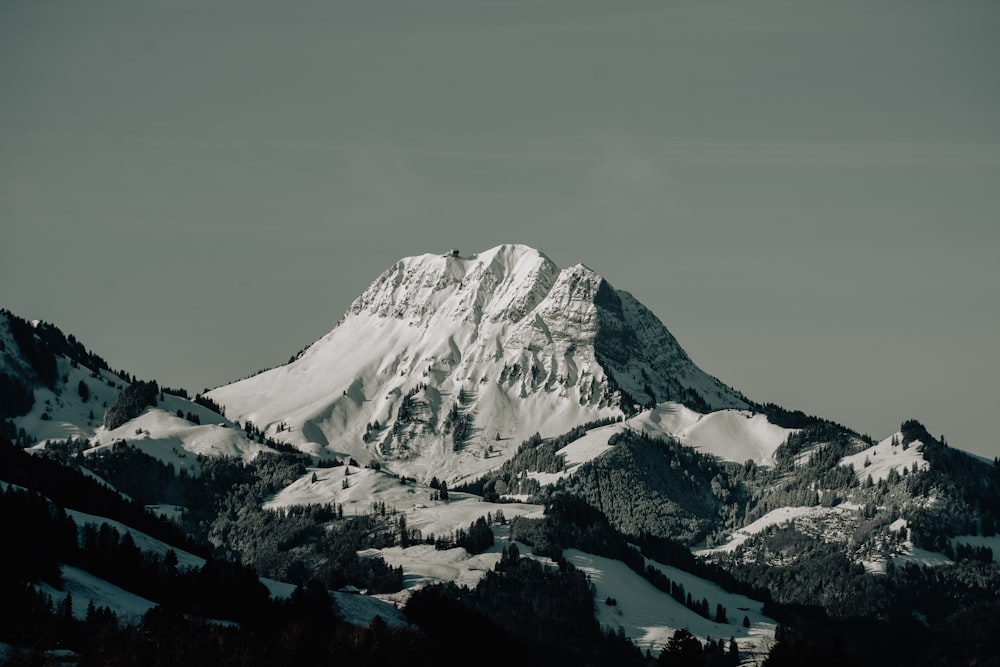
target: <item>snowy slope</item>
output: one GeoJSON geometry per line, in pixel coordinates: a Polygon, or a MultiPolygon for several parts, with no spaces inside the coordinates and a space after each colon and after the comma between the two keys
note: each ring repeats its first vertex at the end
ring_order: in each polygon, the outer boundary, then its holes
{"type": "Polygon", "coordinates": [[[126,379],[104,369],[94,369],[61,355],[55,355],[56,383],[51,388],[39,382],[31,362],[25,357],[14,339],[9,318],[0,315],[0,371],[33,388],[34,402],[27,413],[12,420],[16,427],[28,433],[37,446],[44,447],[47,441],[73,439],[88,441],[96,448],[124,440],[139,447],[152,456],[193,472],[197,471],[197,455],[235,457],[249,459],[267,448],[249,440],[239,426],[195,402],[165,392],[156,407],[149,408],[138,417],[111,431],[103,427],[104,414],[130,384],[126,379]],[[178,412],[194,415],[201,421],[200,425],[177,416],[178,412]]]}
{"type": "Polygon", "coordinates": [[[68,377],[67,381],[58,385],[59,393],[41,385],[34,389],[34,406],[26,415],[13,419],[15,425],[33,436],[36,443],[54,439],[62,440],[72,438],[85,440],[92,438],[101,426],[106,408],[115,402],[120,392],[119,386],[124,387],[128,384],[117,376],[102,370],[97,373],[98,377],[93,377],[91,370],[83,366],[73,367],[68,360],[62,357],[59,361],[59,370],[61,377],[68,377]],[[89,397],[85,402],[77,392],[81,381],[88,387],[89,397]]]}
{"type": "Polygon", "coordinates": [[[102,424],[106,406],[113,404],[126,382],[104,371],[95,379],[90,370],[82,366],[72,367],[68,360],[59,359],[60,372],[68,378],[58,394],[47,387],[35,387],[35,404],[26,415],[14,419],[14,424],[31,434],[41,447],[48,441],[72,438],[90,441],[96,450],[122,440],[138,447],[147,453],[176,467],[197,471],[196,457],[200,455],[237,457],[247,460],[270,449],[248,439],[239,426],[204,407],[181,397],[165,394],[157,407],[149,408],[138,417],[113,430],[106,430],[102,424]],[[203,424],[198,425],[176,415],[177,410],[197,415],[203,424]],[[87,385],[90,394],[85,402],[76,390],[81,381],[87,385]]]}
{"type": "Polygon", "coordinates": [[[646,563],[662,571],[670,580],[682,584],[695,600],[708,599],[713,617],[718,603],[726,607],[728,623],[716,623],[697,614],[638,575],[621,562],[571,549],[565,551],[565,557],[588,575],[596,590],[595,596],[598,620],[607,628],[614,630],[621,628],[635,644],[656,654],[677,629],[684,628],[702,640],[735,637],[742,652],[762,651],[773,639],[777,623],[762,614],[763,604],[744,596],[729,593],[717,585],[680,570],[647,559],[646,563]],[[749,629],[742,626],[744,615],[751,621],[749,629]],[[606,605],[607,598],[613,598],[618,604],[606,605]]]}
{"type": "Polygon", "coordinates": [[[192,473],[200,471],[196,460],[199,455],[214,457],[220,456],[250,460],[262,452],[274,452],[270,448],[249,439],[239,425],[183,398],[166,394],[158,407],[147,409],[139,416],[116,429],[108,430],[103,427],[97,429],[91,441],[95,446],[84,453],[88,455],[110,447],[122,439],[153,457],[170,464],[179,470],[183,468],[192,473]],[[185,413],[192,412],[191,405],[197,407],[204,416],[198,414],[203,424],[196,424],[176,415],[177,408],[185,413]]]}
{"type": "Polygon", "coordinates": [[[72,594],[74,617],[79,620],[85,620],[88,605],[92,602],[95,607],[108,607],[125,622],[134,622],[139,620],[142,615],[157,605],[157,603],[132,593],[85,571],[71,566],[63,565],[61,571],[64,582],[64,590],[60,591],[45,583],[39,584],[38,588],[51,597],[56,604],[62,602],[68,594],[72,594]]]}
{"type": "Polygon", "coordinates": [[[68,378],[59,394],[45,387],[35,388],[36,403],[28,414],[14,420],[15,424],[33,435],[42,448],[48,440],[74,439],[87,440],[93,445],[88,454],[124,440],[156,458],[192,472],[198,472],[197,455],[234,457],[250,460],[259,453],[270,449],[248,439],[239,426],[204,407],[181,397],[165,394],[157,407],[148,408],[136,418],[113,430],[106,430],[102,424],[106,405],[112,405],[127,382],[104,371],[96,379],[84,366],[72,367],[67,360],[60,360],[60,367],[68,378]],[[87,401],[82,400],[76,388],[81,380],[89,387],[90,395],[87,401]],[[202,424],[196,424],[175,415],[178,410],[198,416],[202,424]]]}
{"type": "Polygon", "coordinates": [[[726,460],[740,463],[751,460],[760,465],[773,465],[773,452],[795,431],[771,424],[764,415],[741,410],[724,410],[703,414],[679,403],[667,402],[637,414],[624,422],[594,429],[557,452],[565,457],[566,468],[559,472],[529,472],[528,476],[543,485],[548,485],[575,473],[583,463],[595,459],[612,448],[606,443],[612,435],[625,429],[642,432],[649,435],[675,438],[683,444],[726,460]]]}
{"type": "Polygon", "coordinates": [[[922,453],[923,445],[918,441],[911,442],[905,447],[899,444],[903,439],[903,433],[896,433],[877,444],[852,455],[845,457],[840,461],[840,465],[853,467],[860,481],[864,481],[869,475],[875,483],[887,478],[892,470],[901,476],[904,468],[913,471],[915,466],[917,470],[925,470],[929,465],[922,453]]]}
{"type": "Polygon", "coordinates": [[[371,552],[380,555],[388,565],[403,568],[404,575],[403,584],[405,590],[401,593],[380,596],[404,604],[412,590],[431,583],[452,582],[460,586],[475,587],[485,575],[486,571],[492,570],[499,561],[501,548],[498,544],[484,553],[470,556],[466,550],[460,547],[444,550],[437,550],[434,545],[420,544],[405,548],[393,547],[371,552]]]}
{"type": "Polygon", "coordinates": [[[265,509],[275,509],[295,505],[322,504],[342,504],[345,515],[369,514],[374,503],[381,502],[389,508],[405,513],[408,528],[420,530],[424,536],[446,534],[458,528],[466,528],[480,516],[501,511],[507,518],[541,513],[541,506],[521,503],[489,503],[472,494],[449,492],[449,501],[431,500],[433,490],[410,482],[406,483],[387,473],[350,466],[311,470],[263,504],[265,509]],[[344,475],[348,467],[352,474],[344,475]],[[349,488],[343,488],[345,479],[349,488]],[[315,473],[316,482],[311,481],[315,473]]]}
{"type": "Polygon", "coordinates": [[[115,520],[70,509],[66,509],[66,514],[79,526],[91,524],[97,526],[106,524],[117,531],[122,535],[129,534],[138,548],[143,551],[157,554],[161,556],[165,555],[168,551],[173,550],[177,556],[177,563],[180,568],[192,568],[201,567],[205,562],[203,558],[196,556],[178,548],[169,545],[158,539],[115,520]]]}
{"type": "Polygon", "coordinates": [[[619,423],[593,429],[580,438],[560,449],[555,454],[563,456],[566,463],[565,470],[556,473],[528,472],[528,477],[537,481],[542,485],[552,484],[560,479],[574,474],[581,465],[598,457],[613,448],[608,442],[612,435],[620,431],[625,427],[619,423]]]}
{"type": "Polygon", "coordinates": [[[308,452],[349,454],[364,462],[376,458],[398,472],[423,479],[479,474],[500,462],[485,455],[488,447],[507,455],[530,434],[557,435],[585,421],[617,414],[626,394],[641,402],[675,396],[694,390],[713,407],[741,407],[742,397],[696,367],[658,319],[626,293],[617,291],[583,264],[561,270],[540,252],[524,246],[504,245],[470,257],[427,255],[405,258],[383,273],[347,310],[337,327],[287,365],[209,392],[236,419],[249,419],[273,433],[282,421],[292,428],[281,435],[308,452]],[[456,445],[447,421],[457,410],[469,424],[467,436],[456,445]]]}
{"type": "Polygon", "coordinates": [[[640,414],[627,421],[631,428],[654,435],[660,434],[672,436],[684,444],[725,460],[742,463],[750,459],[759,465],[772,465],[774,451],[795,431],[772,424],[765,415],[742,410],[722,410],[703,415],[678,403],[665,403],[652,410],[640,414]]]}

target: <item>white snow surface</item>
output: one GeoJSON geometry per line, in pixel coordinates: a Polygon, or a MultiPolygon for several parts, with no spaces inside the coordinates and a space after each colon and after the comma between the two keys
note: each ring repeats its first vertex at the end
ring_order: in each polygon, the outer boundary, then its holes
{"type": "Polygon", "coordinates": [[[725,460],[742,463],[750,459],[759,465],[773,465],[773,453],[795,430],[781,427],[771,423],[765,415],[744,410],[729,409],[702,414],[678,403],[663,403],[628,420],[628,425],[632,428],[653,435],[663,434],[675,437],[684,444],[725,460]]]}
{"type": "Polygon", "coordinates": [[[466,528],[481,516],[500,511],[509,519],[521,515],[541,515],[541,506],[524,503],[490,503],[475,495],[451,491],[447,501],[431,500],[432,489],[410,482],[404,483],[392,475],[384,472],[350,466],[309,469],[306,474],[278,493],[263,505],[265,509],[277,509],[294,505],[325,504],[342,504],[345,515],[356,515],[370,513],[375,502],[384,502],[387,508],[405,513],[408,528],[420,530],[423,536],[447,534],[458,528],[466,528]],[[345,478],[350,486],[346,489],[342,488],[345,478]],[[350,476],[345,474],[347,467],[351,472],[350,476]],[[314,473],[317,481],[311,482],[314,473]]]}
{"type": "Polygon", "coordinates": [[[548,473],[533,471],[527,473],[528,477],[537,480],[542,486],[552,484],[563,478],[570,476],[576,472],[582,464],[586,463],[600,456],[613,448],[607,441],[615,434],[619,432],[625,427],[619,423],[590,430],[580,438],[560,449],[555,454],[565,456],[566,467],[563,471],[555,473],[548,473]]]}
{"type": "MultiPolygon", "coordinates": [[[[113,430],[107,430],[102,426],[106,407],[114,404],[127,382],[118,376],[102,370],[94,378],[92,370],[82,365],[73,366],[66,357],[58,357],[58,376],[67,378],[56,393],[45,386],[34,388],[35,403],[27,414],[12,421],[33,436],[37,447],[44,447],[49,440],[75,439],[90,442],[94,447],[88,453],[124,440],[152,456],[196,475],[199,470],[196,460],[198,455],[238,457],[248,461],[259,453],[270,449],[248,439],[239,426],[198,404],[178,396],[166,394],[156,407],[147,408],[140,416],[113,430]],[[195,424],[177,416],[177,411],[196,414],[203,424],[195,424]],[[81,381],[88,387],[89,397],[85,402],[77,390],[81,381]]],[[[14,348],[12,341],[2,356],[1,371],[26,373],[21,368],[25,362],[9,351],[14,348]]],[[[10,333],[1,325],[0,333],[10,333]]]]}
{"type": "MultiPolygon", "coordinates": [[[[33,436],[36,442],[43,443],[49,440],[63,440],[71,438],[85,440],[92,438],[102,422],[106,408],[114,403],[121,391],[114,385],[128,386],[126,382],[116,375],[103,370],[98,373],[98,378],[92,377],[92,370],[81,365],[75,368],[68,359],[61,357],[57,361],[59,378],[68,377],[68,381],[62,385],[58,394],[46,387],[35,387],[34,392],[34,405],[26,415],[12,419],[15,424],[33,436]],[[89,399],[84,402],[77,391],[81,381],[88,386],[89,399]]],[[[10,371],[15,365],[8,353],[4,366],[10,371]]]]}
{"type": "Polygon", "coordinates": [[[730,593],[715,584],[680,570],[647,559],[646,563],[662,571],[670,580],[682,584],[695,600],[708,599],[712,616],[720,602],[727,610],[728,624],[716,623],[697,614],[628,568],[624,563],[572,549],[563,552],[566,558],[589,576],[596,589],[595,599],[597,618],[604,627],[614,630],[622,628],[627,636],[641,649],[648,649],[657,654],[677,629],[684,628],[702,640],[734,637],[743,652],[760,652],[773,640],[776,622],[762,614],[763,603],[744,596],[730,593]],[[750,628],[744,628],[741,621],[745,615],[750,621],[750,628]],[[616,599],[617,605],[606,605],[606,598],[616,599]]]}
{"type": "Polygon", "coordinates": [[[113,430],[97,428],[92,441],[96,446],[86,451],[86,456],[110,447],[122,440],[159,460],[173,465],[177,470],[185,469],[193,475],[201,471],[197,461],[197,456],[238,458],[249,461],[262,452],[274,452],[270,448],[248,439],[243,429],[238,425],[184,399],[166,394],[158,407],[148,408],[136,418],[113,430]],[[195,424],[176,415],[177,408],[186,413],[192,404],[198,406],[205,415],[199,417],[204,423],[195,424]]]}
{"type": "Polygon", "coordinates": [[[914,465],[920,470],[925,470],[929,465],[922,453],[923,444],[919,441],[910,442],[906,448],[899,444],[894,445],[892,441],[902,442],[902,433],[896,433],[873,446],[841,459],[840,465],[853,467],[859,480],[864,481],[870,475],[875,483],[887,478],[892,470],[901,475],[904,468],[912,470],[914,465]]]}
{"type": "Polygon", "coordinates": [[[614,382],[636,398],[644,397],[644,371],[657,391],[666,394],[669,382],[697,389],[710,403],[723,408],[743,405],[737,394],[697,368],[659,321],[626,293],[616,291],[583,264],[561,270],[543,254],[526,246],[505,245],[468,257],[425,255],[402,259],[384,273],[352,304],[336,327],[289,364],[214,390],[209,395],[237,419],[247,419],[275,434],[280,422],[291,428],[280,435],[311,454],[352,455],[363,463],[375,458],[400,473],[427,481],[433,475],[450,482],[463,475],[478,475],[503,461],[525,439],[537,431],[544,436],[556,436],[583,422],[619,414],[619,395],[598,356],[614,356],[614,382]],[[442,425],[462,392],[467,401],[459,406],[473,421],[472,434],[457,452],[442,425]],[[408,395],[415,405],[409,418],[399,420],[399,409],[408,395]],[[613,349],[617,340],[628,340],[628,349],[613,349]],[[487,447],[500,454],[488,457],[487,447]]]}
{"type": "Polygon", "coordinates": [[[336,591],[331,592],[337,606],[342,619],[348,623],[364,627],[369,626],[372,620],[377,616],[381,617],[387,624],[400,627],[410,625],[409,621],[403,612],[399,604],[391,601],[386,601],[374,596],[336,591]]]}
{"type": "Polygon", "coordinates": [[[572,471],[580,465],[596,458],[612,448],[608,443],[609,438],[622,429],[621,424],[613,424],[608,426],[600,427],[587,432],[586,434],[557,451],[556,455],[563,455],[568,469],[572,471]]]}
{"type": "MultiPolygon", "coordinates": [[[[399,547],[392,547],[380,550],[371,550],[371,555],[378,553],[390,566],[403,568],[405,589],[419,588],[429,583],[450,582],[469,588],[476,586],[485,575],[486,571],[491,570],[499,562],[501,547],[497,545],[482,554],[471,555],[462,547],[438,551],[433,545],[421,544],[405,548],[399,547]]],[[[391,594],[383,597],[395,599],[404,598],[408,595],[391,594]]]]}
{"type": "Polygon", "coordinates": [[[83,620],[86,616],[86,609],[91,601],[95,607],[108,607],[125,622],[135,621],[158,604],[132,593],[85,571],[68,565],[62,565],[61,570],[65,589],[61,591],[45,583],[39,584],[38,589],[51,596],[56,604],[64,600],[67,594],[71,593],[73,600],[73,614],[76,619],[83,620]]]}
{"type": "Polygon", "coordinates": [[[729,409],[703,414],[676,402],[665,402],[632,417],[624,422],[594,429],[557,452],[565,456],[566,468],[557,473],[529,472],[528,476],[543,485],[548,485],[575,473],[581,465],[602,455],[613,448],[607,443],[612,435],[625,429],[643,432],[649,435],[675,438],[683,444],[726,460],[740,463],[751,460],[760,465],[772,465],[774,451],[795,431],[772,424],[764,415],[741,410],[729,409]]]}

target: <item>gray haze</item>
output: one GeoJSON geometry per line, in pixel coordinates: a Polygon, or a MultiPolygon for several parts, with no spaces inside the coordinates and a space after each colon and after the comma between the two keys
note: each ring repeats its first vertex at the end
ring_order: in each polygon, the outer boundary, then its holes
{"type": "Polygon", "coordinates": [[[560,267],[583,262],[652,308],[702,367],[754,398],[825,416],[880,437],[913,416],[952,444],[991,457],[1000,455],[994,415],[1000,366],[1000,2],[963,0],[563,1],[323,1],[0,2],[0,307],[55,323],[119,367],[171,386],[202,390],[281,362],[332,328],[353,297],[399,257],[457,247],[469,253],[509,241],[541,247],[560,267]]]}

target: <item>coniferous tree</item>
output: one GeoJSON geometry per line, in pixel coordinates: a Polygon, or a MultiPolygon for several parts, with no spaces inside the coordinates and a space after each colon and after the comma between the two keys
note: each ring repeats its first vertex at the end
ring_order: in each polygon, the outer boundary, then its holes
{"type": "Polygon", "coordinates": [[[688,630],[681,628],[676,631],[664,647],[659,659],[659,664],[674,667],[697,667],[704,664],[701,642],[688,630]]]}
{"type": "Polygon", "coordinates": [[[715,622],[724,624],[728,623],[726,611],[725,607],[721,603],[717,604],[715,618],[715,622]]]}

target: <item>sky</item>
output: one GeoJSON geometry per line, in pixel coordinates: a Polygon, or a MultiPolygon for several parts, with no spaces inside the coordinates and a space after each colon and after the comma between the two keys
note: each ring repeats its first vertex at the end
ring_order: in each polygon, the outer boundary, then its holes
{"type": "Polygon", "coordinates": [[[730,0],[332,1],[175,0],[171,2],[8,0],[0,1],[0,306],[71,332],[118,369],[197,392],[281,363],[332,328],[353,299],[400,257],[457,248],[467,255],[509,241],[538,247],[562,267],[582,262],[656,312],[699,366],[756,400],[824,416],[878,438],[893,432],[904,419],[916,418],[953,445],[991,458],[1000,455],[994,419],[1000,350],[1000,4],[989,0],[730,0]]]}

